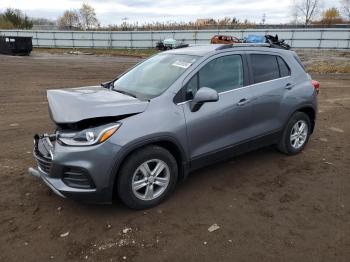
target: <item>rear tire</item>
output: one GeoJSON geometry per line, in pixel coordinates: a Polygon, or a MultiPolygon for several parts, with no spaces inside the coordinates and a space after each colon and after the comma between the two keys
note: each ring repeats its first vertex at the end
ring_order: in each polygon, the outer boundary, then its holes
{"type": "Polygon", "coordinates": [[[169,151],[162,147],[153,145],[137,150],[128,157],[122,166],[118,175],[117,188],[120,200],[128,207],[134,209],[146,209],[157,205],[169,196],[174,189],[175,188],[178,176],[178,168],[176,160],[169,151]]]}
{"type": "Polygon", "coordinates": [[[311,132],[311,123],[310,119],[308,115],[302,112],[297,112],[292,115],[285,128],[281,139],[277,146],[280,151],[288,155],[294,155],[300,153],[304,148],[308,142],[311,132]]]}

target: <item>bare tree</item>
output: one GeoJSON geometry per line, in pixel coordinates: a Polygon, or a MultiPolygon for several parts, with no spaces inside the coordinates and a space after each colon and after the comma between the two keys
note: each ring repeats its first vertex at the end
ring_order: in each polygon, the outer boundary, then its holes
{"type": "Polygon", "coordinates": [[[60,29],[72,29],[80,27],[79,20],[79,16],[77,12],[72,10],[66,10],[60,18],[59,16],[57,23],[60,29]]]}
{"type": "Polygon", "coordinates": [[[83,3],[83,4],[79,10],[79,15],[80,23],[83,29],[86,30],[94,28],[99,27],[99,22],[96,16],[96,13],[94,8],[88,4],[87,3],[83,3]]]}
{"type": "Polygon", "coordinates": [[[341,2],[342,12],[346,19],[346,20],[350,22],[350,0],[342,0],[341,2]]]}
{"type": "Polygon", "coordinates": [[[319,0],[294,0],[293,5],[293,16],[295,16],[298,20],[302,20],[302,23],[307,27],[312,21],[319,12],[320,10],[321,1],[319,0]]]}

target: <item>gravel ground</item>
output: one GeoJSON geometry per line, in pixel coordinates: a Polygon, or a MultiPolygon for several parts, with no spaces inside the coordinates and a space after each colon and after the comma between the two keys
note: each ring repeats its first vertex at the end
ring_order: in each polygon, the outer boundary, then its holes
{"type": "Polygon", "coordinates": [[[262,149],[197,171],[177,187],[176,191],[168,200],[157,207],[146,211],[132,211],[117,203],[107,206],[86,205],[60,198],[52,193],[43,183],[27,174],[28,167],[35,164],[31,154],[33,134],[53,130],[47,111],[46,89],[80,86],[96,84],[111,78],[136,63],[140,59],[129,57],[109,57],[41,54],[35,53],[29,57],[16,57],[0,56],[0,193],[0,261],[205,261],[350,261],[350,74],[312,74],[321,84],[317,126],[309,144],[301,154],[291,157],[280,154],[272,148],[262,149]]]}

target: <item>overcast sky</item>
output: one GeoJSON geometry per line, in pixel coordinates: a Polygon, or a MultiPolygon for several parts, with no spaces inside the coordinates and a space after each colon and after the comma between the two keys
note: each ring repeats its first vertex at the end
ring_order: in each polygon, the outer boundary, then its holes
{"type": "MultiPolygon", "coordinates": [[[[247,19],[256,22],[260,22],[264,13],[266,16],[266,23],[283,23],[291,20],[291,15],[290,8],[292,0],[157,0],[90,0],[86,2],[95,8],[99,20],[103,25],[116,24],[120,24],[123,18],[127,17],[129,22],[140,22],[138,23],[157,21],[192,21],[198,18],[222,18],[226,16],[239,18],[241,20],[247,19]]],[[[0,0],[0,10],[2,11],[8,7],[21,9],[28,15],[32,17],[42,17],[55,20],[59,16],[67,9],[78,9],[84,1],[78,0],[0,0]]],[[[339,7],[339,0],[323,0],[324,9],[331,6],[339,7]]]]}

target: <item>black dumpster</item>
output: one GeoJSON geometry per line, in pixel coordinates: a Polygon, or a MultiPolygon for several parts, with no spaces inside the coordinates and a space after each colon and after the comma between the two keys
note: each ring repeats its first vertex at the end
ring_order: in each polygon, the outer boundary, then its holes
{"type": "Polygon", "coordinates": [[[1,54],[20,55],[29,55],[32,50],[32,37],[28,37],[10,36],[0,36],[0,52],[1,54]]]}

